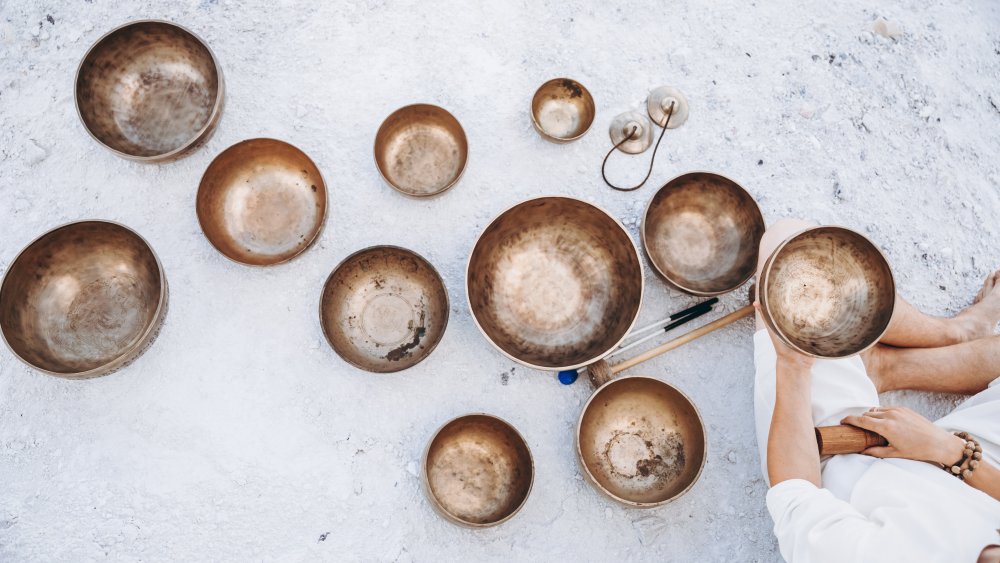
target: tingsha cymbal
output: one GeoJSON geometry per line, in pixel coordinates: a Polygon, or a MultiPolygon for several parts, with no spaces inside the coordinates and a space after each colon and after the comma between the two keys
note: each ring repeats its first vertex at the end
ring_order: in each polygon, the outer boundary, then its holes
{"type": "Polygon", "coordinates": [[[129,23],[115,29],[99,39],[84,56],[77,71],[75,93],[76,107],[86,129],[96,140],[122,157],[142,161],[163,161],[177,158],[207,139],[221,115],[224,97],[224,83],[220,66],[208,46],[189,30],[170,22],[145,20],[129,23]]]}
{"type": "Polygon", "coordinates": [[[327,203],[326,186],[317,167],[305,153],[290,144],[274,139],[252,139],[233,145],[215,158],[203,175],[197,195],[197,214],[202,230],[213,246],[230,259],[244,264],[262,266],[277,264],[289,260],[309,247],[321,230],[325,218],[327,203]]]}
{"type": "Polygon", "coordinates": [[[526,442],[513,426],[499,418],[484,414],[470,414],[452,420],[439,429],[427,448],[424,460],[424,483],[433,506],[441,514],[453,522],[472,527],[483,527],[497,525],[511,518],[523,506],[531,490],[534,474],[533,460],[526,442]]]}
{"type": "Polygon", "coordinates": [[[843,227],[827,226],[808,229],[784,241],[766,261],[758,281],[760,306],[763,319],[782,341],[802,353],[820,358],[838,358],[856,355],[877,343],[888,328],[894,309],[896,297],[894,279],[888,262],[879,249],[864,236],[843,227]]]}
{"type": "Polygon", "coordinates": [[[374,149],[376,165],[381,175],[390,186],[400,192],[410,196],[423,197],[435,195],[444,191],[456,184],[464,171],[468,156],[468,145],[465,133],[457,119],[445,109],[430,104],[414,104],[396,110],[383,122],[376,135],[374,149]]]}
{"type": "Polygon", "coordinates": [[[648,149],[652,144],[652,125],[647,117],[639,112],[631,111],[617,115],[613,120],[609,128],[609,133],[613,144],[617,146],[619,150],[629,154],[639,154],[648,149]]]}
{"type": "Polygon", "coordinates": [[[750,279],[755,272],[760,241],[765,229],[764,219],[753,197],[735,182],[721,175],[707,172],[692,172],[677,177],[665,184],[653,197],[646,210],[641,229],[643,246],[654,267],[670,284],[687,293],[703,296],[712,296],[732,291],[750,279]]]}
{"type": "Polygon", "coordinates": [[[65,225],[43,235],[26,247],[13,261],[0,286],[0,327],[4,339],[15,355],[29,365],[48,374],[68,378],[87,378],[110,373],[137,357],[151,343],[161,323],[167,307],[167,284],[163,270],[153,250],[137,233],[119,224],[101,221],[85,221],[65,225]]]}
{"type": "Polygon", "coordinates": [[[541,85],[533,96],[531,107],[532,122],[537,131],[546,139],[558,143],[566,143],[580,138],[588,131],[594,120],[596,110],[593,98],[588,90],[580,82],[567,78],[557,78],[548,81],[541,85]]]}
{"type": "Polygon", "coordinates": [[[606,383],[596,391],[585,406],[577,427],[577,453],[587,476],[601,492],[628,506],[646,508],[662,505],[677,498],[689,490],[699,478],[706,459],[707,439],[703,421],[693,402],[675,387],[656,379],[642,376],[626,376],[606,383]]]}
{"type": "Polygon", "coordinates": [[[379,373],[400,371],[419,363],[434,350],[444,333],[449,318],[449,300],[443,281],[432,265],[416,253],[399,247],[375,246],[352,254],[334,269],[326,281],[320,302],[320,317],[323,330],[330,344],[341,357],[358,368],[379,373]]]}
{"type": "Polygon", "coordinates": [[[548,370],[575,369],[603,357],[622,341],[635,322],[642,301],[643,281],[641,265],[636,249],[624,227],[604,211],[583,201],[565,197],[543,197],[521,203],[502,213],[481,234],[471,253],[467,269],[467,293],[474,320],[488,340],[507,356],[529,367],[548,370]]]}

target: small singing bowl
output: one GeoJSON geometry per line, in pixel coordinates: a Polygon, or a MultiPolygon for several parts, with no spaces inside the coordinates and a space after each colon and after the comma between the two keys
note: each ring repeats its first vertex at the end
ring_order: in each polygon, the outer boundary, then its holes
{"type": "Polygon", "coordinates": [[[404,194],[416,197],[433,196],[446,190],[458,182],[465,168],[468,157],[468,145],[465,133],[457,119],[442,107],[426,104],[414,104],[398,109],[385,119],[375,137],[374,154],[377,167],[381,175],[391,187],[404,194]]]}
{"type": "Polygon", "coordinates": [[[320,320],[326,338],[337,354],[356,367],[372,372],[385,373],[403,370],[419,363],[434,350],[444,333],[449,318],[449,300],[444,282],[431,264],[421,256],[409,250],[392,246],[376,246],[354,253],[337,266],[325,282],[320,304],[320,320]]]}
{"type": "Polygon", "coordinates": [[[6,343],[17,357],[35,369],[54,376],[77,379],[94,377],[114,371],[138,356],[154,338],[166,310],[168,290],[163,269],[155,253],[143,238],[128,228],[112,222],[86,221],[68,224],[48,232],[31,243],[14,259],[0,286],[0,330],[6,343]]]}
{"type": "Polygon", "coordinates": [[[841,358],[859,354],[878,342],[888,328],[894,309],[896,295],[894,278],[888,262],[880,250],[865,237],[849,229],[833,226],[822,226],[808,229],[784,241],[765,262],[758,283],[760,308],[765,323],[782,341],[801,353],[820,358],[841,358]]]}
{"type": "Polygon", "coordinates": [[[532,98],[531,109],[532,122],[537,131],[546,139],[558,143],[566,143],[580,138],[587,132],[593,123],[596,111],[594,100],[589,91],[577,81],[567,78],[556,78],[546,82],[539,87],[532,98]]]}
{"type": "Polygon", "coordinates": [[[247,265],[266,266],[288,261],[309,247],[321,230],[326,213],[327,201],[326,186],[319,170],[306,154],[292,145],[276,139],[251,139],[232,145],[216,157],[203,175],[197,195],[196,209],[201,228],[212,245],[228,258],[247,265]]]}
{"type": "Polygon", "coordinates": [[[705,172],[692,172],[677,177],[665,184],[653,197],[646,210],[640,231],[644,248],[656,271],[670,284],[680,290],[693,295],[712,296],[732,291],[750,279],[755,273],[760,241],[765,229],[764,219],[753,197],[734,181],[717,174],[705,172]]]}
{"type": "Polygon", "coordinates": [[[623,340],[638,316],[643,294],[643,273],[638,253],[624,227],[606,212],[591,204],[569,197],[543,197],[522,202],[499,215],[481,234],[471,253],[466,272],[467,294],[473,318],[485,337],[505,355],[526,366],[544,370],[566,370],[581,367],[605,356],[623,340]]]}
{"type": "Polygon", "coordinates": [[[644,508],[654,507],[670,502],[687,492],[699,478],[706,460],[707,436],[699,411],[686,395],[674,387],[657,379],[641,376],[627,376],[610,381],[596,391],[585,406],[577,427],[577,453],[585,473],[601,492],[628,506],[644,508]]]}
{"type": "Polygon", "coordinates": [[[500,418],[485,414],[470,414],[451,420],[439,429],[429,444],[424,457],[423,480],[430,500],[437,511],[452,522],[471,527],[487,527],[502,523],[518,512],[528,497],[533,484],[534,470],[532,456],[524,439],[513,426],[500,418]]]}
{"type": "Polygon", "coordinates": [[[94,139],[120,156],[139,161],[166,161],[180,156],[207,139],[221,114],[224,97],[224,83],[220,66],[208,46],[191,31],[170,22],[146,20],[128,23],[113,30],[99,39],[84,56],[76,75],[75,100],[78,113],[86,129],[94,139]]]}

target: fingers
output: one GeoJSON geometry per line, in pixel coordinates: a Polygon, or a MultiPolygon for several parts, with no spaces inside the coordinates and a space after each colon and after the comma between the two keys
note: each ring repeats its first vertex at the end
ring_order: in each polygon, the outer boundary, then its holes
{"type": "Polygon", "coordinates": [[[870,447],[861,452],[862,454],[879,458],[895,458],[900,457],[898,451],[892,446],[886,446],[884,447],[870,447]]]}
{"type": "Polygon", "coordinates": [[[841,424],[847,424],[879,433],[879,430],[884,427],[885,421],[881,419],[868,416],[849,416],[842,419],[841,424]]]}

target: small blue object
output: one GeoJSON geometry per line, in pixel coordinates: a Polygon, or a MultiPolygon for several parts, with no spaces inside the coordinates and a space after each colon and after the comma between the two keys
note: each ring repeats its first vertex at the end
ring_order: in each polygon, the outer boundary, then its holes
{"type": "Polygon", "coordinates": [[[578,376],[578,372],[575,370],[566,370],[558,372],[558,379],[561,383],[565,385],[569,385],[573,383],[577,380],[578,376]]]}

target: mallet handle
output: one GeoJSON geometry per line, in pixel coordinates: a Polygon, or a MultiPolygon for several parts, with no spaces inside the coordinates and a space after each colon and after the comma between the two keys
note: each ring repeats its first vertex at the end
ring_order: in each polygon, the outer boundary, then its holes
{"type": "Polygon", "coordinates": [[[888,441],[881,435],[858,427],[847,425],[816,427],[815,432],[820,455],[830,455],[854,453],[859,453],[870,447],[883,446],[888,445],[888,441]]]}

